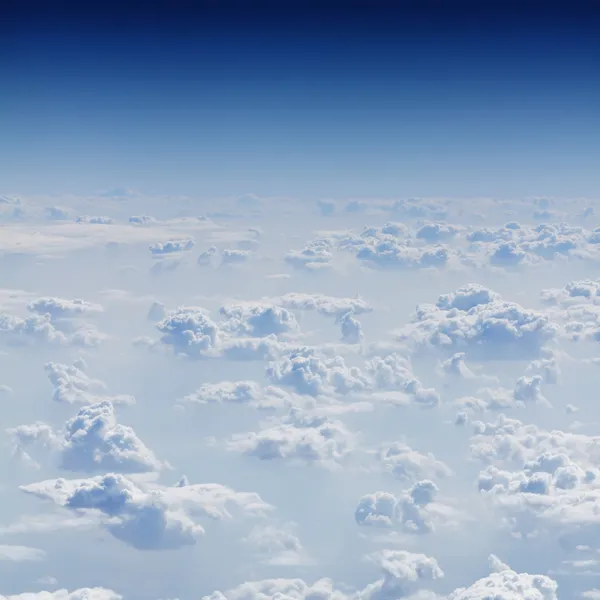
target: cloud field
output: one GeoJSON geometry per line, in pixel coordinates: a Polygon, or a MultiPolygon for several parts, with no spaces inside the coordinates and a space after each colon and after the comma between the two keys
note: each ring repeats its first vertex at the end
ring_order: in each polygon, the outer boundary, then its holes
{"type": "Polygon", "coordinates": [[[85,196],[0,196],[0,600],[540,600],[600,598],[600,413],[596,405],[600,381],[600,208],[592,199],[521,198],[325,199],[312,203],[253,195],[204,201],[188,197],[155,197],[129,190],[85,196]]]}

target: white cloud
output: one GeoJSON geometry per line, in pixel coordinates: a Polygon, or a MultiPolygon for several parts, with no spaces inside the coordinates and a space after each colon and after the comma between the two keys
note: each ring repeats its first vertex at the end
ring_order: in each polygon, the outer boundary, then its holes
{"type": "Polygon", "coordinates": [[[511,570],[503,570],[503,571],[491,574],[487,577],[480,579],[467,588],[457,589],[449,595],[448,600],[487,600],[492,598],[496,600],[512,600],[518,598],[525,598],[533,600],[557,600],[557,583],[545,575],[530,575],[526,573],[517,573],[511,570]]]}
{"type": "Polygon", "coordinates": [[[149,472],[159,470],[164,466],[136,435],[132,428],[118,423],[114,406],[109,400],[104,401],[84,407],[77,414],[65,424],[64,431],[54,432],[51,427],[42,423],[17,427],[8,431],[13,437],[20,449],[38,441],[49,449],[54,449],[58,452],[60,469],[84,473],[95,473],[108,471],[126,473],[149,472]]]}
{"type": "Polygon", "coordinates": [[[4,596],[0,596],[0,600],[122,600],[122,596],[111,590],[97,587],[95,588],[81,588],[70,592],[65,589],[60,589],[52,592],[46,591],[25,593],[14,595],[4,596]]]}
{"type": "Polygon", "coordinates": [[[94,511],[100,513],[102,526],[117,539],[139,550],[172,549],[194,544],[205,532],[198,520],[202,518],[219,520],[230,519],[236,516],[262,516],[272,508],[263,502],[258,494],[237,492],[218,484],[193,484],[170,487],[151,485],[141,487],[123,475],[108,474],[103,476],[86,479],[71,480],[59,479],[21,486],[23,491],[43,499],[51,500],[60,506],[76,511],[94,511]]]}
{"type": "Polygon", "coordinates": [[[52,399],[57,402],[71,404],[93,404],[104,399],[116,404],[130,404],[136,402],[132,396],[125,395],[109,396],[105,395],[106,387],[102,381],[92,378],[84,372],[85,363],[79,361],[71,366],[60,363],[49,362],[44,367],[48,377],[53,387],[52,399]]]}
{"type": "Polygon", "coordinates": [[[297,408],[292,408],[288,415],[259,431],[235,435],[229,443],[229,448],[233,451],[264,460],[276,460],[297,461],[303,463],[317,463],[326,466],[334,466],[344,459],[352,450],[354,445],[354,436],[341,421],[324,416],[310,413],[297,408]]]}

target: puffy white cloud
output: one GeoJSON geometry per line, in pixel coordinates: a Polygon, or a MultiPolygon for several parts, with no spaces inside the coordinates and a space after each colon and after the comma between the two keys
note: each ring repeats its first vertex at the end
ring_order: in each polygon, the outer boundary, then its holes
{"type": "Polygon", "coordinates": [[[60,363],[49,362],[44,367],[48,377],[53,387],[52,399],[57,402],[72,404],[93,404],[104,399],[116,404],[130,404],[135,402],[134,398],[127,395],[105,396],[106,386],[102,381],[92,378],[84,372],[85,363],[78,361],[71,366],[60,363]]]}
{"type": "Polygon", "coordinates": [[[351,344],[358,344],[363,340],[364,336],[361,324],[357,319],[355,319],[351,312],[347,312],[339,318],[339,322],[341,325],[341,333],[342,331],[341,341],[351,344]]]}
{"type": "Polygon", "coordinates": [[[468,311],[477,306],[500,300],[500,295],[479,284],[468,284],[453,292],[441,295],[438,299],[436,306],[441,309],[448,311],[452,309],[457,309],[461,311],[468,311]]]}
{"type": "Polygon", "coordinates": [[[436,242],[449,240],[456,236],[460,229],[459,227],[441,222],[434,223],[427,223],[423,225],[416,231],[415,236],[417,239],[421,239],[428,242],[436,242]]]}
{"type": "Polygon", "coordinates": [[[347,600],[350,596],[334,587],[333,580],[323,578],[310,585],[299,579],[285,579],[281,578],[247,582],[224,592],[216,591],[201,600],[308,600],[316,598],[323,600],[347,600]]]}
{"type": "Polygon", "coordinates": [[[158,323],[156,327],[162,334],[161,342],[166,345],[172,347],[177,354],[184,354],[194,357],[198,357],[210,354],[218,344],[220,336],[220,330],[216,323],[211,320],[204,309],[197,307],[181,307],[169,313],[167,317],[158,323]]]}
{"type": "Polygon", "coordinates": [[[291,250],[285,257],[285,261],[297,269],[316,270],[331,266],[329,264],[333,257],[334,244],[333,240],[326,238],[313,240],[304,246],[301,250],[291,250]]]}
{"type": "Polygon", "coordinates": [[[438,564],[435,558],[425,555],[402,550],[386,550],[374,553],[369,558],[383,571],[383,579],[365,588],[360,594],[361,600],[382,600],[387,599],[392,600],[408,596],[414,590],[415,584],[444,578],[444,573],[438,564]]]}
{"type": "Polygon", "coordinates": [[[77,414],[65,424],[64,431],[55,432],[49,425],[39,422],[10,429],[6,432],[13,437],[19,450],[36,443],[40,444],[48,450],[56,451],[60,469],[91,474],[109,471],[125,473],[141,473],[159,470],[164,466],[136,435],[132,428],[119,424],[117,420],[115,410],[111,402],[105,401],[82,408],[77,414]]]}
{"type": "Polygon", "coordinates": [[[294,292],[290,292],[274,300],[275,303],[283,307],[291,309],[299,309],[315,311],[322,315],[339,317],[349,312],[358,315],[373,311],[372,307],[363,299],[359,296],[352,298],[335,297],[322,294],[310,294],[294,292]]]}
{"type": "Polygon", "coordinates": [[[291,405],[293,401],[291,395],[279,388],[272,386],[264,387],[253,381],[247,380],[243,381],[224,381],[213,384],[204,384],[193,393],[184,397],[182,402],[188,404],[216,404],[227,403],[245,405],[257,408],[277,408],[291,405]]]}
{"type": "Polygon", "coordinates": [[[358,392],[367,388],[368,382],[357,367],[348,367],[342,357],[328,358],[316,356],[314,350],[307,348],[300,348],[271,363],[267,370],[267,377],[274,383],[293,388],[297,393],[315,396],[322,394],[358,392]]]}
{"type": "Polygon", "coordinates": [[[355,511],[355,519],[358,525],[369,527],[392,529],[399,529],[405,533],[412,534],[424,534],[431,533],[440,525],[447,525],[452,515],[448,507],[435,503],[435,499],[438,492],[437,486],[430,479],[417,482],[400,496],[396,496],[392,493],[380,491],[362,496],[355,511]]]}
{"type": "Polygon", "coordinates": [[[157,242],[149,246],[149,249],[152,255],[156,257],[189,251],[195,246],[195,241],[192,239],[186,239],[182,240],[171,240],[164,242],[157,242]]]}
{"type": "Polygon", "coordinates": [[[408,395],[418,404],[429,407],[436,406],[440,400],[439,394],[433,388],[425,388],[412,372],[412,365],[408,358],[396,354],[392,354],[385,357],[376,356],[366,363],[366,370],[372,382],[372,386],[379,389],[400,391],[408,395]]]}
{"type": "Polygon", "coordinates": [[[21,318],[13,315],[0,313],[0,336],[7,340],[10,344],[31,344],[36,342],[67,343],[68,339],[66,335],[60,331],[53,325],[49,314],[40,315],[36,314],[25,318],[21,318]]]}
{"type": "Polygon", "coordinates": [[[486,577],[478,580],[469,587],[457,589],[448,596],[448,600],[514,600],[518,599],[537,600],[557,600],[558,585],[555,581],[544,575],[532,575],[525,573],[520,573],[510,570],[504,570],[499,572],[493,573],[486,577]]]}
{"type": "Polygon", "coordinates": [[[229,449],[238,452],[264,460],[278,460],[297,461],[303,463],[317,463],[329,467],[336,465],[353,450],[355,443],[354,436],[341,421],[293,407],[287,416],[277,420],[260,431],[235,435],[229,443],[229,449]]]}
{"type": "Polygon", "coordinates": [[[368,240],[363,247],[359,249],[356,255],[358,260],[366,264],[382,268],[415,269],[435,267],[444,267],[450,262],[451,252],[447,247],[441,245],[420,247],[409,242],[402,242],[392,236],[382,236],[382,238],[373,238],[368,240]]]}
{"type": "MultiPolygon", "coordinates": [[[[551,322],[548,315],[530,309],[526,309],[515,303],[500,300],[479,289],[478,294],[464,293],[466,288],[460,288],[458,297],[465,298],[464,310],[456,307],[447,309],[431,305],[419,305],[411,323],[405,326],[398,332],[400,340],[410,340],[420,346],[433,346],[452,350],[459,349],[465,352],[476,351],[478,358],[495,357],[510,357],[514,359],[524,357],[537,357],[546,343],[558,336],[558,326],[551,322]],[[471,302],[477,303],[470,307],[471,302]]],[[[442,296],[438,302],[443,306],[456,300],[442,296]]]]}
{"type": "Polygon", "coordinates": [[[48,297],[40,298],[30,303],[27,308],[31,311],[42,315],[49,314],[52,320],[57,319],[71,318],[86,315],[93,315],[102,313],[104,310],[101,305],[80,299],[67,299],[48,297]]]}
{"type": "Polygon", "coordinates": [[[453,475],[451,469],[443,462],[439,460],[431,453],[422,453],[412,448],[408,445],[402,442],[395,442],[388,446],[383,446],[377,453],[377,457],[385,471],[391,473],[395,478],[406,481],[414,481],[426,477],[435,478],[446,477],[453,475]]]}
{"type": "Polygon", "coordinates": [[[218,484],[193,484],[170,487],[148,484],[144,487],[121,475],[107,474],[93,478],[71,480],[57,479],[21,486],[21,490],[40,498],[50,500],[61,506],[74,511],[92,511],[101,515],[102,526],[115,537],[139,550],[152,550],[176,548],[196,543],[197,539],[205,533],[198,519],[205,518],[216,520],[230,519],[236,516],[262,516],[271,509],[257,494],[238,492],[218,484]]]}
{"type": "Polygon", "coordinates": [[[223,328],[237,335],[252,337],[263,337],[297,332],[299,327],[294,314],[285,308],[258,303],[244,303],[246,304],[225,305],[220,308],[220,313],[226,320],[223,328]]]}

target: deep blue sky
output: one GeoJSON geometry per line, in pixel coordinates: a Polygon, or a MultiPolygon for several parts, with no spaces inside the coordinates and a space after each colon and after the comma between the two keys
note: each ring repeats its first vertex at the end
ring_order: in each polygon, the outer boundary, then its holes
{"type": "Polygon", "coordinates": [[[597,195],[600,177],[600,50],[598,14],[572,3],[565,7],[475,3],[399,3],[393,11],[380,5],[301,5],[255,5],[252,10],[229,3],[207,9],[204,4],[92,3],[84,4],[24,3],[5,16],[0,37],[0,193],[88,192],[118,186],[136,187],[147,193],[182,193],[202,197],[250,192],[311,198],[327,196],[486,195],[597,195]]]}

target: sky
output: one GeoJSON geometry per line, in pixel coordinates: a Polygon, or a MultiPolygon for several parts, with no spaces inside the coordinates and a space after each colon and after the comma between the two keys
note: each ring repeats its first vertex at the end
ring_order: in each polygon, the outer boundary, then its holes
{"type": "Polygon", "coordinates": [[[600,598],[599,484],[600,283],[598,14],[590,7],[428,2],[398,5],[234,3],[23,3],[7,8],[0,25],[0,600],[595,600],[600,598]]]}
{"type": "Polygon", "coordinates": [[[320,195],[445,195],[592,194],[597,182],[592,173],[598,154],[599,52],[597,11],[576,3],[566,7],[488,3],[400,3],[394,8],[376,2],[373,6],[257,3],[255,10],[238,4],[177,3],[173,5],[97,2],[60,4],[43,10],[35,3],[9,9],[3,25],[0,77],[7,92],[1,98],[3,184],[9,190],[33,193],[52,191],[85,193],[121,185],[165,193],[194,194],[204,199],[223,194],[295,195],[312,201],[320,195]]]}

